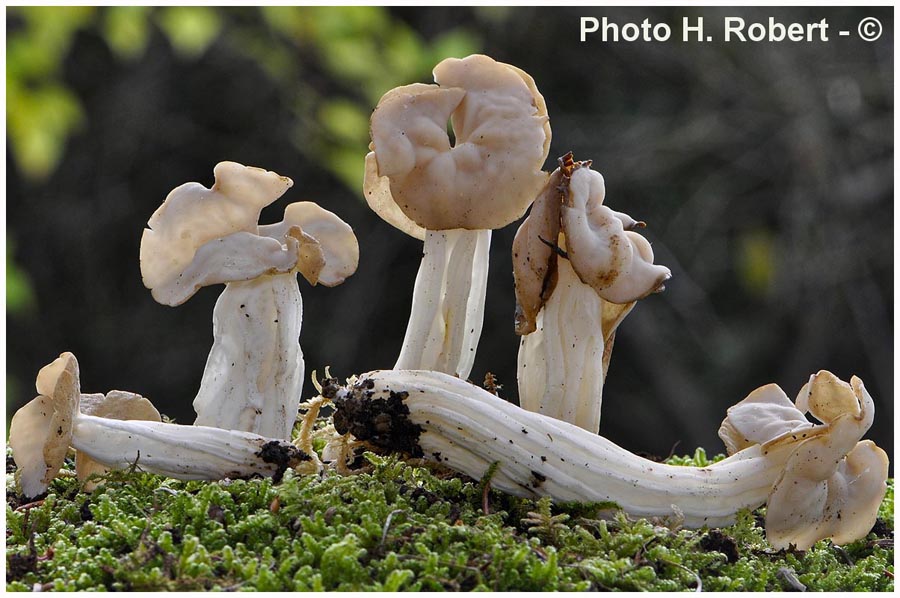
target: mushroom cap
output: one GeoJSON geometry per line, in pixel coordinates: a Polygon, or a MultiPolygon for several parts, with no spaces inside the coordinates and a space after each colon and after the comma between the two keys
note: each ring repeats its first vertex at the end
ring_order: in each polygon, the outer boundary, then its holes
{"type": "MultiPolygon", "coordinates": [[[[227,262],[248,252],[261,262],[254,267],[265,272],[273,268],[283,271],[293,267],[291,260],[297,253],[283,250],[280,242],[255,238],[260,211],[280,197],[293,184],[290,179],[272,172],[231,162],[221,162],[214,168],[215,184],[209,189],[198,183],[188,183],[175,188],[150,218],[141,240],[140,259],[143,282],[159,303],[176,305],[186,300],[202,285],[222,281],[223,275],[209,276],[205,273],[219,248],[215,244],[226,244],[224,257],[216,265],[227,270],[227,262]],[[195,258],[203,247],[198,263],[194,264],[195,258]],[[227,239],[236,233],[249,233],[227,239]]],[[[235,270],[242,272],[248,265],[244,262],[235,270]]]]}
{"type": "Polygon", "coordinates": [[[532,78],[519,69],[482,55],[473,55],[463,59],[448,58],[434,68],[435,85],[416,84],[395,88],[381,98],[371,118],[372,153],[367,156],[364,195],[371,208],[389,223],[418,238],[425,237],[420,229],[441,230],[461,228],[475,230],[500,228],[521,217],[548,177],[541,169],[548,152],[551,135],[545,103],[532,78]],[[452,146],[447,129],[448,119],[456,135],[452,146]]]}
{"type": "Polygon", "coordinates": [[[542,191],[534,201],[530,213],[520,226],[514,239],[512,249],[516,304],[515,330],[518,335],[527,335],[535,330],[538,313],[554,289],[556,281],[556,264],[557,255],[552,246],[559,238],[561,202],[559,188],[562,183],[562,172],[558,167],[550,176],[542,191]]]}
{"type": "Polygon", "coordinates": [[[774,485],[767,501],[766,524],[767,539],[775,548],[787,548],[790,544],[803,551],[821,539],[832,538],[835,543],[846,543],[863,537],[872,527],[886,489],[888,458],[882,450],[869,441],[859,441],[874,420],[874,402],[860,379],[854,376],[849,384],[823,369],[811,377],[793,405],[778,386],[771,384],[757,389],[729,411],[718,433],[731,454],[755,444],[760,444],[764,454],[769,454],[775,449],[790,449],[783,471],[774,485]],[[824,423],[815,426],[807,421],[804,414],[807,410],[824,423]]]}
{"type": "Polygon", "coordinates": [[[776,548],[787,548],[792,545],[799,550],[807,550],[820,539],[831,538],[835,544],[844,544],[864,537],[872,528],[885,493],[889,461],[885,452],[870,441],[859,441],[846,455],[834,447],[828,436],[821,436],[804,442],[789,459],[784,472],[774,486],[767,503],[766,520],[766,539],[776,548]],[[812,465],[827,459],[831,460],[830,476],[823,478],[812,465]]]}
{"type": "Polygon", "coordinates": [[[319,283],[331,287],[341,284],[356,271],[359,259],[359,245],[352,228],[338,216],[313,202],[296,202],[287,206],[283,221],[276,224],[259,226],[260,235],[277,239],[287,237],[291,229],[299,229],[304,236],[300,243],[300,258],[296,267],[312,285],[319,283]]]}
{"type": "Polygon", "coordinates": [[[568,257],[580,279],[595,290],[605,300],[615,303],[629,303],[660,289],[671,273],[667,267],[653,264],[653,253],[649,243],[638,233],[625,230],[625,225],[636,221],[603,205],[605,194],[605,183],[601,174],[590,169],[587,162],[574,169],[570,177],[565,203],[561,207],[562,230],[566,236],[568,257]]]}
{"type": "MultiPolygon", "coordinates": [[[[161,422],[160,414],[150,401],[138,394],[125,391],[113,390],[104,395],[100,393],[80,395],[81,413],[99,417],[121,420],[137,420],[161,422]]],[[[84,482],[82,489],[87,492],[92,492],[98,485],[97,481],[87,479],[93,475],[104,475],[109,472],[109,468],[93,459],[81,451],[76,451],[75,464],[77,478],[84,482]]]]}
{"type": "Polygon", "coordinates": [[[35,382],[39,395],[16,412],[10,424],[9,442],[19,473],[19,482],[25,496],[34,497],[46,491],[50,483],[62,466],[71,441],[74,421],[79,409],[80,388],[78,363],[73,354],[67,352],[40,370],[35,382]]]}
{"type": "Polygon", "coordinates": [[[739,403],[729,408],[717,434],[726,445],[728,456],[757,444],[764,444],[793,431],[813,426],[790,400],[781,388],[775,384],[768,384],[753,391],[739,403]]]}

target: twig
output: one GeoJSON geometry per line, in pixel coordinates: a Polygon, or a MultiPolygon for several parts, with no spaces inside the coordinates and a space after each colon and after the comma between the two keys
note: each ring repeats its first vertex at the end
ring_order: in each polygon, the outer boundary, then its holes
{"type": "Polygon", "coordinates": [[[780,567],[776,573],[776,577],[784,582],[788,590],[804,592],[808,589],[804,584],[799,581],[794,572],[794,571],[786,567],[780,567]]]}
{"type": "Polygon", "coordinates": [[[33,508],[38,507],[44,505],[45,499],[40,500],[36,501],[22,505],[16,508],[15,511],[19,512],[20,511],[27,511],[33,508]]]}
{"type": "Polygon", "coordinates": [[[405,512],[400,509],[396,509],[388,514],[383,529],[381,540],[379,545],[383,546],[386,540],[387,534],[393,518],[397,514],[401,514],[405,512]]]}
{"type": "Polygon", "coordinates": [[[500,465],[500,461],[494,461],[489,467],[479,482],[479,484],[482,488],[482,506],[485,516],[490,514],[489,496],[490,488],[490,481],[495,474],[500,465]]]}
{"type": "Polygon", "coordinates": [[[681,564],[672,561],[666,560],[662,560],[667,564],[677,567],[691,574],[695,578],[696,584],[695,592],[703,592],[703,587],[702,580],[698,573],[687,567],[681,564]]]}
{"type": "Polygon", "coordinates": [[[855,563],[847,552],[844,548],[840,546],[834,545],[833,547],[837,553],[841,556],[846,563],[851,567],[855,565],[855,563]]]}

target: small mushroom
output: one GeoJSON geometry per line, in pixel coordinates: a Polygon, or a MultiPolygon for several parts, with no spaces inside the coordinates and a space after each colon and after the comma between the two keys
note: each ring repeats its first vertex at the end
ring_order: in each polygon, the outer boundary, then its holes
{"type": "Polygon", "coordinates": [[[296,202],[287,206],[283,222],[258,227],[259,210],[279,198],[292,184],[291,179],[260,169],[225,161],[215,167],[216,182],[210,190],[195,182],[174,189],[150,219],[141,243],[141,266],[144,282],[159,303],[178,306],[204,285],[227,284],[212,313],[214,341],[194,404],[198,416],[195,424],[257,433],[267,437],[288,439],[297,415],[305,369],[299,338],[303,314],[301,294],[295,277],[298,271],[313,285],[337,286],[355,271],[358,263],[358,245],[351,227],[334,214],[311,202],[296,202]]]}
{"type": "MultiPolygon", "coordinates": [[[[742,445],[752,437],[753,442],[723,460],[705,467],[674,466],[653,462],[633,454],[606,439],[563,421],[521,409],[474,385],[438,372],[387,370],[360,375],[335,393],[335,428],[376,450],[399,452],[438,461],[477,480],[493,467],[492,487],[521,497],[551,497],[559,502],[611,501],[633,516],[678,516],[686,527],[719,526],[732,524],[740,510],[768,504],[767,535],[773,546],[807,548],[816,540],[830,537],[837,543],[851,542],[868,534],[884,492],[887,472],[887,455],[869,441],[858,442],[873,420],[873,403],[857,378],[850,382],[858,402],[828,402],[833,421],[813,426],[783,411],[784,403],[773,388],[755,393],[728,411],[729,434],[738,429],[742,445]],[[765,414],[763,426],[756,426],[746,414],[747,407],[757,412],[762,394],[770,397],[777,413],[786,413],[788,421],[779,431],[771,414],[765,414]],[[779,435],[765,441],[764,428],[779,435]],[[802,487],[801,497],[794,494],[795,481],[802,487]],[[375,425],[386,417],[391,426],[375,425]]],[[[816,395],[819,382],[810,382],[811,394],[816,395]]]]}
{"type": "Polygon", "coordinates": [[[811,376],[793,404],[776,385],[770,385],[759,390],[731,409],[719,432],[730,454],[749,443],[760,443],[764,454],[771,454],[789,446],[793,449],[781,475],[775,482],[768,498],[766,520],[767,540],[777,548],[786,548],[790,545],[804,551],[820,539],[831,538],[836,544],[845,544],[865,536],[872,527],[885,492],[889,461],[884,451],[871,442],[859,440],[874,420],[874,402],[860,379],[854,376],[848,384],[827,371],[823,370],[811,376]],[[807,411],[822,423],[817,425],[805,420],[807,411]]]}
{"type": "Polygon", "coordinates": [[[517,334],[522,335],[518,357],[519,403],[524,408],[572,423],[592,432],[597,432],[600,422],[603,385],[606,377],[617,327],[633,308],[637,299],[660,288],[670,274],[667,268],[653,264],[653,254],[648,242],[637,233],[626,229],[642,225],[629,216],[601,205],[605,194],[602,175],[590,170],[590,162],[574,162],[570,153],[559,160],[561,166],[554,171],[516,235],[513,246],[513,268],[517,300],[515,325],[517,334]]]}
{"type": "Polygon", "coordinates": [[[461,59],[445,59],[434,68],[435,85],[413,84],[391,90],[382,97],[371,118],[372,151],[367,155],[364,194],[371,208],[389,223],[424,242],[424,254],[416,279],[409,323],[396,367],[432,369],[466,378],[470,374],[482,328],[491,232],[521,217],[548,177],[541,169],[548,152],[551,135],[545,102],[528,73],[480,54],[461,59]],[[452,143],[446,128],[449,119],[456,137],[452,143]]]}
{"type": "MultiPolygon", "coordinates": [[[[88,470],[94,470],[93,462],[114,469],[123,469],[134,466],[141,470],[187,480],[210,480],[258,475],[280,477],[286,467],[292,467],[310,458],[288,442],[239,431],[147,421],[123,420],[80,412],[81,399],[78,362],[71,353],[65,353],[39,372],[36,385],[40,395],[17,411],[11,422],[9,441],[18,470],[18,480],[24,496],[33,497],[45,492],[62,465],[69,447],[76,449],[79,458],[88,457],[88,470]]],[[[96,413],[107,412],[132,416],[150,414],[144,399],[127,393],[113,391],[101,400],[94,395],[87,395],[88,409],[96,413]]]]}

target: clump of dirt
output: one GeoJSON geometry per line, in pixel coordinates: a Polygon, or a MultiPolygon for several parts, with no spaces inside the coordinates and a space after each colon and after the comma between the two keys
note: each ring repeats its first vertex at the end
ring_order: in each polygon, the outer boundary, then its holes
{"type": "Polygon", "coordinates": [[[399,452],[406,453],[413,457],[422,457],[424,453],[418,444],[418,440],[423,428],[409,419],[409,409],[405,403],[409,393],[390,391],[388,398],[373,398],[374,381],[370,380],[362,380],[349,388],[347,392],[335,399],[335,411],[333,417],[334,429],[340,434],[350,433],[358,440],[367,441],[376,447],[389,452],[399,452]]]}
{"type": "Polygon", "coordinates": [[[728,563],[735,563],[739,558],[739,554],[735,540],[716,529],[712,530],[700,540],[700,547],[706,551],[713,551],[723,553],[726,557],[728,563]]]}
{"type": "Polygon", "coordinates": [[[37,559],[37,554],[32,550],[24,553],[12,553],[8,555],[6,576],[7,582],[15,581],[20,579],[28,573],[36,571],[37,559]]]}
{"type": "Polygon", "coordinates": [[[874,533],[878,538],[893,538],[893,531],[881,517],[878,517],[876,520],[870,533],[874,533]]]}
{"type": "Polygon", "coordinates": [[[257,455],[263,462],[276,465],[276,470],[272,477],[273,483],[280,483],[287,468],[297,466],[300,462],[312,459],[308,454],[291,444],[274,440],[264,444],[257,455]]]}

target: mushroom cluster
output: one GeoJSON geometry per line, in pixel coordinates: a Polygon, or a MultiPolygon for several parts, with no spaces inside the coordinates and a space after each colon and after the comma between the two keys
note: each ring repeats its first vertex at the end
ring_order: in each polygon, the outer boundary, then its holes
{"type": "Polygon", "coordinates": [[[406,333],[395,369],[370,372],[341,385],[329,375],[322,385],[313,377],[318,396],[306,402],[298,436],[291,442],[301,403],[305,366],[299,340],[303,311],[297,273],[313,285],[337,286],[356,271],[360,250],[350,225],[311,201],[288,204],[280,223],[259,226],[260,211],[283,195],[294,183],[273,172],[229,162],[218,163],[212,188],[191,182],[175,188],[150,218],[141,240],[140,267],[144,283],[158,303],[177,307],[206,285],[225,284],[213,311],[213,343],[193,405],[198,415],[193,425],[166,424],[148,399],[133,393],[81,394],[78,361],[65,352],[37,374],[37,397],[13,415],[9,437],[22,493],[32,498],[46,491],[72,447],[76,452],[76,474],[88,492],[109,469],[135,468],[181,479],[217,479],[258,476],[280,479],[286,468],[317,472],[327,464],[348,472],[355,448],[402,453],[436,462],[478,479],[493,470],[492,486],[515,495],[569,501],[613,501],[632,516],[675,517],[689,527],[728,525],[740,510],[766,505],[766,534],[772,546],[806,548],[826,537],[840,544],[861,538],[871,529],[886,488],[888,456],[873,443],[862,438],[874,420],[874,402],[858,377],[844,382],[825,370],[811,376],[793,403],[777,385],[763,386],[729,409],[719,431],[729,456],[707,467],[677,467],[646,460],[598,435],[602,392],[617,328],[638,300],[662,289],[671,272],[655,262],[649,242],[635,230],[644,224],[606,206],[604,177],[567,153],[552,174],[542,170],[552,139],[546,105],[532,78],[522,70],[481,55],[444,60],[434,68],[435,85],[413,84],[387,91],[371,116],[371,152],[366,156],[364,194],[369,206],[390,224],[425,242],[406,333]],[[520,408],[468,382],[483,323],[491,231],[521,218],[533,203],[513,242],[517,334],[522,336],[517,359],[520,408]],[[320,408],[333,402],[331,425],[315,427],[320,408]],[[314,437],[328,438],[320,457],[314,449],[314,437]]]}

